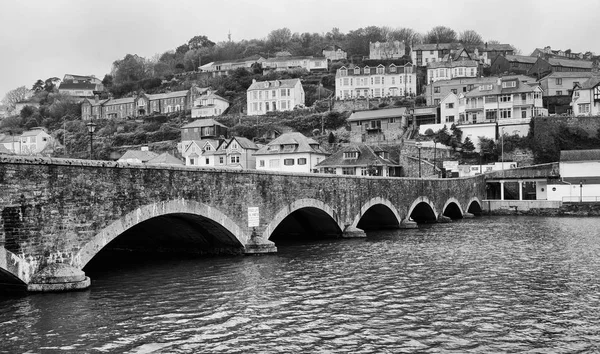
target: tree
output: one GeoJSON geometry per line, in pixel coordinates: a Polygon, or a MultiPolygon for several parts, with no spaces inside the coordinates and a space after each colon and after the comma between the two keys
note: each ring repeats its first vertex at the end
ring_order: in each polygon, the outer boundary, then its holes
{"type": "Polygon", "coordinates": [[[285,48],[292,38],[292,34],[290,28],[283,28],[274,30],[270,32],[267,38],[267,44],[271,50],[280,50],[285,48]]]}
{"type": "MultiPolygon", "coordinates": [[[[215,46],[215,43],[209,40],[207,36],[201,35],[197,35],[190,39],[188,42],[189,49],[193,50],[196,49],[215,46]]],[[[179,48],[176,49],[179,50],[179,48]]]]}
{"type": "Polygon", "coordinates": [[[56,86],[56,85],[60,80],[60,79],[56,77],[52,77],[47,79],[44,81],[44,90],[48,92],[52,92],[55,90],[56,86]]]}
{"type": "Polygon", "coordinates": [[[32,92],[24,86],[22,86],[8,92],[2,100],[2,104],[7,106],[9,111],[15,110],[16,103],[23,101],[31,96],[32,92]]]}
{"type": "Polygon", "coordinates": [[[481,36],[476,31],[472,30],[466,30],[462,32],[461,31],[459,38],[460,43],[467,47],[474,47],[479,46],[483,44],[483,40],[481,36]]]}
{"type": "Polygon", "coordinates": [[[32,87],[32,90],[37,93],[43,90],[44,90],[44,81],[40,79],[38,79],[34,84],[32,87]]]}
{"type": "Polygon", "coordinates": [[[328,136],[328,143],[331,144],[335,143],[335,134],[334,136],[333,132],[330,132],[328,136]]]}
{"type": "Polygon", "coordinates": [[[113,71],[112,75],[114,79],[114,83],[118,85],[128,82],[132,82],[137,81],[144,79],[148,77],[148,69],[146,64],[146,60],[142,57],[135,55],[127,54],[122,60],[118,60],[113,63],[113,71]]]}
{"type": "Polygon", "coordinates": [[[450,28],[443,26],[436,26],[426,34],[423,43],[450,43],[457,42],[457,36],[455,31],[450,28]]]}
{"type": "Polygon", "coordinates": [[[469,137],[466,137],[462,145],[463,152],[464,151],[469,152],[473,152],[475,149],[475,147],[473,143],[469,137]]]}
{"type": "Polygon", "coordinates": [[[113,86],[113,76],[109,74],[106,74],[103,79],[102,82],[105,88],[109,88],[113,86]]]}

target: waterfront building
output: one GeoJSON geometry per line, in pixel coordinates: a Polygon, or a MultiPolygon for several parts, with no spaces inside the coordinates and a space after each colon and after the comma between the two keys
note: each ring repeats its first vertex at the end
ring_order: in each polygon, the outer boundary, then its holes
{"type": "Polygon", "coordinates": [[[247,115],[263,115],[268,112],[281,111],[288,111],[292,110],[297,106],[304,106],[305,102],[305,94],[300,79],[291,79],[268,81],[257,81],[254,79],[247,91],[247,115]]]}
{"type": "Polygon", "coordinates": [[[247,138],[241,137],[233,137],[222,141],[220,145],[215,151],[208,151],[204,153],[201,158],[205,156],[212,156],[213,158],[215,167],[223,167],[247,169],[256,169],[256,157],[253,155],[259,150],[259,146],[247,138]]]}
{"type": "Polygon", "coordinates": [[[560,180],[548,185],[547,200],[555,200],[565,202],[598,202],[600,199],[600,149],[594,149],[592,150],[567,150],[561,151],[559,164],[560,180]]]}
{"type": "Polygon", "coordinates": [[[342,149],[328,157],[316,166],[319,170],[319,173],[324,173],[342,175],[371,176],[394,177],[400,177],[402,174],[402,167],[398,162],[390,157],[389,151],[379,146],[372,147],[362,143],[352,144],[342,149]]]}
{"type": "Polygon", "coordinates": [[[459,46],[458,44],[450,43],[437,43],[435,44],[419,44],[413,45],[412,49],[411,54],[412,63],[417,66],[427,66],[428,63],[440,61],[445,56],[450,54],[453,49],[457,49],[459,46]]]}
{"type": "Polygon", "coordinates": [[[534,76],[539,79],[554,72],[588,72],[592,71],[592,61],[551,58],[538,57],[534,65],[528,71],[527,75],[534,76]]]}
{"type": "Polygon", "coordinates": [[[573,91],[571,102],[573,112],[573,116],[596,116],[600,115],[600,75],[596,71],[593,76],[588,79],[580,85],[576,85],[573,91]]]}
{"type": "Polygon", "coordinates": [[[409,63],[402,65],[392,64],[386,66],[382,64],[371,67],[367,65],[359,66],[354,65],[344,66],[337,70],[336,75],[336,86],[335,91],[337,100],[338,99],[373,98],[403,96],[411,95],[416,93],[416,74],[413,69],[413,65],[409,63]]]}
{"type": "Polygon", "coordinates": [[[186,166],[192,166],[215,167],[215,162],[214,153],[220,145],[222,140],[214,139],[200,139],[198,140],[186,140],[181,143],[182,155],[184,157],[186,166]]]}
{"type": "Polygon", "coordinates": [[[432,83],[441,80],[447,80],[457,78],[473,78],[478,76],[478,63],[474,60],[460,60],[452,60],[432,62],[427,64],[427,82],[432,83]]]}
{"type": "Polygon", "coordinates": [[[321,148],[318,142],[297,132],[292,132],[283,134],[266,145],[262,147],[254,154],[256,158],[256,169],[259,170],[289,172],[303,172],[305,173],[314,172],[317,164],[325,159],[329,154],[321,148]]]}
{"type": "Polygon", "coordinates": [[[40,154],[47,146],[53,142],[52,136],[48,134],[45,128],[37,127],[17,135],[8,135],[0,136],[0,146],[2,146],[11,153],[19,155],[33,155],[40,154]]]}

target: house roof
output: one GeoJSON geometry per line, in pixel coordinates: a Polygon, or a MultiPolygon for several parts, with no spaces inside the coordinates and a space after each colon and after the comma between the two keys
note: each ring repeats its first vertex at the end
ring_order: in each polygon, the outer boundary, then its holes
{"type": "Polygon", "coordinates": [[[588,161],[600,161],[600,149],[594,149],[592,150],[565,150],[561,151],[560,156],[560,162],[565,162],[588,161]]]}
{"type": "Polygon", "coordinates": [[[321,50],[326,51],[337,51],[338,49],[343,51],[343,49],[337,45],[328,45],[321,50]]]}
{"type": "Polygon", "coordinates": [[[516,62],[529,64],[533,64],[537,61],[537,57],[526,56],[520,55],[506,55],[505,58],[510,62],[516,62]]]}
{"type": "Polygon", "coordinates": [[[600,82],[600,76],[596,75],[594,75],[587,80],[581,85],[581,89],[591,89],[597,86],[600,82]]]}
{"type": "Polygon", "coordinates": [[[107,102],[110,99],[105,99],[99,100],[96,104],[95,99],[86,98],[85,100],[84,98],[84,102],[86,101],[90,103],[92,107],[93,106],[100,106],[107,102]]]}
{"type": "Polygon", "coordinates": [[[228,141],[227,146],[233,142],[233,140],[236,140],[240,146],[244,149],[251,149],[258,150],[259,148],[255,143],[248,139],[244,137],[233,137],[228,141]]]}
{"type": "Polygon", "coordinates": [[[145,163],[146,162],[158,156],[159,155],[155,153],[150,151],[134,150],[127,150],[123,156],[120,157],[118,161],[120,161],[128,159],[137,159],[145,163]]]}
{"type": "Polygon", "coordinates": [[[561,59],[557,58],[549,58],[548,57],[547,62],[553,66],[557,66],[570,67],[578,68],[591,69],[592,67],[592,63],[591,61],[579,60],[561,59]]]}
{"type": "Polygon", "coordinates": [[[0,154],[14,154],[11,151],[4,147],[4,145],[0,145],[0,154]]]}
{"type": "Polygon", "coordinates": [[[220,126],[226,128],[228,128],[226,126],[210,118],[202,118],[193,121],[181,127],[181,129],[190,128],[204,127],[213,126],[220,126]]]}
{"type": "Polygon", "coordinates": [[[36,136],[42,133],[48,134],[43,130],[41,129],[33,129],[35,130],[31,130],[23,132],[20,136],[24,136],[22,137],[29,136],[36,136]]]}
{"type": "Polygon", "coordinates": [[[70,76],[75,80],[97,80],[99,79],[93,76],[78,75],[72,74],[65,74],[65,78],[66,76],[70,76]]]}
{"type": "Polygon", "coordinates": [[[387,118],[400,117],[407,114],[407,110],[404,106],[399,108],[384,109],[378,110],[358,111],[351,114],[351,115],[347,120],[348,122],[355,121],[376,119],[387,118]]]}
{"type": "Polygon", "coordinates": [[[104,105],[114,105],[121,104],[134,103],[136,98],[132,97],[126,97],[128,98],[113,99],[109,99],[102,104],[104,105]]]}
{"type": "Polygon", "coordinates": [[[490,51],[512,51],[515,49],[509,44],[487,44],[483,46],[478,48],[479,51],[489,52],[490,51]]]}
{"type": "MultiPolygon", "coordinates": [[[[481,91],[478,86],[464,95],[468,98],[484,96],[508,94],[523,93],[533,92],[535,89],[541,87],[536,83],[527,83],[519,82],[515,88],[509,87],[504,88],[496,83],[487,83],[484,85],[491,85],[493,86],[491,90],[487,90],[481,91]]],[[[505,81],[512,81],[510,80],[502,80],[505,81]]]]}
{"type": "Polygon", "coordinates": [[[76,82],[78,83],[70,82],[62,82],[59,86],[59,90],[95,90],[97,86],[97,84],[85,82],[76,82]]]}
{"type": "Polygon", "coordinates": [[[184,90],[182,91],[178,91],[166,93],[154,94],[148,94],[147,97],[151,100],[164,99],[176,97],[182,97],[186,96],[189,92],[188,90],[184,90]]]}
{"type": "Polygon", "coordinates": [[[324,58],[316,58],[312,56],[277,56],[279,57],[274,57],[266,59],[265,61],[266,63],[277,62],[283,62],[297,60],[324,60],[324,58]]]}
{"type": "Polygon", "coordinates": [[[312,153],[327,154],[320,146],[318,142],[313,139],[309,138],[298,132],[291,132],[283,134],[258,150],[254,155],[268,155],[275,154],[298,153],[312,153]],[[281,145],[295,145],[294,149],[289,151],[282,151],[281,149],[271,150],[268,148],[275,146],[279,146],[281,145]]]}
{"type": "Polygon", "coordinates": [[[334,167],[357,166],[379,165],[382,166],[400,166],[396,161],[378,156],[376,152],[382,151],[386,152],[388,151],[378,146],[371,147],[362,143],[351,145],[335,153],[316,165],[316,167],[334,167]],[[355,159],[345,159],[343,154],[347,152],[358,152],[358,157],[355,159]]]}
{"type": "Polygon", "coordinates": [[[418,44],[414,45],[412,49],[413,51],[418,50],[438,50],[458,48],[459,44],[451,43],[441,43],[437,44],[435,43],[432,43],[428,44],[418,44]]]}
{"type": "Polygon", "coordinates": [[[455,60],[451,61],[446,61],[428,62],[427,67],[432,69],[439,68],[444,68],[467,67],[477,67],[478,65],[477,61],[473,60],[455,60]]]}
{"type": "Polygon", "coordinates": [[[167,152],[165,152],[147,161],[147,163],[152,164],[157,164],[176,165],[184,165],[184,162],[172,155],[167,152]]]}
{"type": "Polygon", "coordinates": [[[248,89],[248,91],[264,89],[275,88],[292,88],[296,86],[296,84],[300,83],[300,79],[289,79],[269,81],[261,81],[253,82],[248,89]]]}
{"type": "Polygon", "coordinates": [[[541,79],[542,80],[546,79],[547,78],[589,78],[594,75],[593,74],[592,72],[571,72],[555,71],[541,79]]]}
{"type": "Polygon", "coordinates": [[[208,99],[217,99],[225,102],[229,102],[228,100],[214,93],[210,93],[208,94],[204,94],[195,99],[197,100],[208,99]]]}

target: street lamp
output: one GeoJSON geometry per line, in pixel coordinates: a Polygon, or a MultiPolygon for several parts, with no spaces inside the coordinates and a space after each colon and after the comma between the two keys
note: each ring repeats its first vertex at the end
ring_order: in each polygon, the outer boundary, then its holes
{"type": "Polygon", "coordinates": [[[583,181],[580,181],[580,204],[582,201],[582,193],[583,181]]]}
{"type": "Polygon", "coordinates": [[[93,121],[91,121],[87,124],[86,124],[88,131],[90,135],[90,161],[93,157],[93,134],[95,131],[97,124],[93,123],[93,121]]]}
{"type": "Polygon", "coordinates": [[[422,144],[419,142],[418,142],[414,145],[417,147],[418,151],[418,155],[419,171],[419,178],[423,177],[422,176],[421,171],[421,150],[422,144]]]}
{"type": "Polygon", "coordinates": [[[483,150],[480,150],[479,154],[480,170],[479,170],[481,175],[483,173],[482,166],[482,161],[484,154],[483,150]]]}
{"type": "Polygon", "coordinates": [[[437,141],[437,136],[434,136],[433,140],[434,144],[434,150],[433,167],[433,171],[436,177],[439,177],[438,172],[437,168],[436,170],[436,162],[437,164],[436,155],[437,150],[436,147],[438,140],[437,141]]]}
{"type": "Polygon", "coordinates": [[[501,139],[501,158],[502,166],[502,170],[504,170],[504,163],[503,146],[503,140],[504,132],[504,128],[501,128],[501,134],[502,132],[501,139]]]}

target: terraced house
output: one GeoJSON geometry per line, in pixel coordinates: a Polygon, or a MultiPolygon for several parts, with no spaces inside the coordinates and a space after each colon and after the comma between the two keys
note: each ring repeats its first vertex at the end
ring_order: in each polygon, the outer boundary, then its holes
{"type": "Polygon", "coordinates": [[[416,75],[412,64],[408,63],[402,66],[400,65],[391,64],[387,66],[380,64],[374,67],[364,66],[344,66],[337,70],[336,75],[336,88],[335,90],[337,99],[369,98],[378,97],[404,96],[416,93],[416,75]]]}
{"type": "Polygon", "coordinates": [[[83,120],[98,119],[122,119],[139,117],[159,113],[163,114],[191,109],[193,99],[207,89],[201,89],[194,87],[189,90],[158,94],[151,94],[139,93],[132,97],[115,99],[99,100],[97,96],[93,99],[86,99],[82,102],[81,109],[81,115],[83,120]]]}

